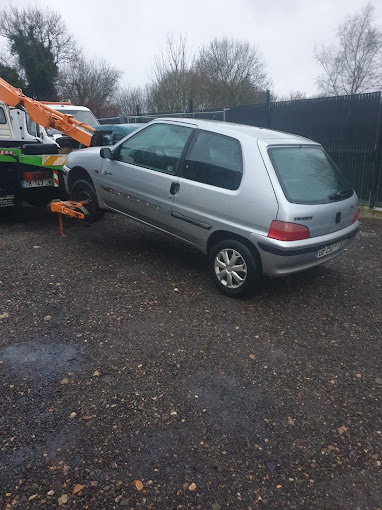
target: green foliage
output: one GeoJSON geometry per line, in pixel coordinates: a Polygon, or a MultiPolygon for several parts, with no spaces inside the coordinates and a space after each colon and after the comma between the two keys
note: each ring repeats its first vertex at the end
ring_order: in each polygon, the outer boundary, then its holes
{"type": "Polygon", "coordinates": [[[13,86],[17,88],[22,88],[20,89],[25,90],[26,86],[25,82],[20,76],[17,70],[14,68],[1,63],[0,64],[0,76],[6,81],[13,86]]]}
{"type": "Polygon", "coordinates": [[[27,34],[19,32],[20,33],[11,36],[11,52],[17,56],[19,64],[25,74],[27,85],[25,92],[26,94],[39,100],[56,100],[56,83],[58,76],[58,67],[54,60],[52,52],[40,41],[36,37],[31,29],[27,34]]]}
{"type": "Polygon", "coordinates": [[[40,100],[55,100],[57,96],[57,85],[59,73],[59,66],[70,62],[78,56],[78,51],[75,43],[68,32],[60,14],[50,10],[37,7],[17,8],[9,5],[9,8],[0,11],[0,35],[5,38],[8,50],[7,61],[0,54],[0,61],[6,67],[10,66],[17,71],[18,75],[22,77],[26,84],[23,89],[26,94],[40,100]]]}

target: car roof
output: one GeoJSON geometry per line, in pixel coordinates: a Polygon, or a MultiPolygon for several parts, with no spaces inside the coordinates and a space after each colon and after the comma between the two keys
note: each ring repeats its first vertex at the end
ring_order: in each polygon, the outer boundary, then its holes
{"type": "Polygon", "coordinates": [[[90,111],[90,109],[84,106],[78,106],[70,104],[66,105],[60,104],[46,104],[46,106],[47,106],[58,111],[65,110],[87,111],[90,111]]]}
{"type": "Polygon", "coordinates": [[[128,127],[133,127],[131,126],[137,127],[141,127],[146,125],[148,123],[124,123],[120,124],[115,125],[117,126],[128,127]]]}
{"type": "Polygon", "coordinates": [[[96,126],[95,129],[97,131],[101,131],[105,130],[116,131],[125,132],[128,134],[131,129],[132,128],[139,129],[137,128],[142,127],[147,124],[145,123],[128,123],[124,124],[101,124],[96,126]]]}
{"type": "Polygon", "coordinates": [[[238,138],[242,135],[245,137],[250,137],[257,140],[264,139],[289,139],[287,140],[295,139],[298,141],[305,141],[311,143],[317,143],[299,135],[282,132],[259,127],[214,120],[208,120],[196,118],[187,118],[177,119],[165,117],[161,118],[153,119],[152,123],[159,122],[166,122],[186,124],[190,124],[190,126],[205,130],[211,131],[228,136],[234,136],[238,138]]]}

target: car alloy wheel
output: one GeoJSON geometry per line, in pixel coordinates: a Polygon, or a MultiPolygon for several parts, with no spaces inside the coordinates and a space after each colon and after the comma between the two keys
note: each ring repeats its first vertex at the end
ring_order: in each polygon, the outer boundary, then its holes
{"type": "Polygon", "coordinates": [[[258,275],[260,266],[259,259],[256,255],[252,253],[248,247],[235,239],[228,239],[219,242],[210,249],[209,256],[209,263],[210,273],[219,290],[228,295],[233,296],[237,296],[245,293],[253,284],[258,275]]]}
{"type": "Polygon", "coordinates": [[[222,285],[228,288],[233,289],[237,288],[244,284],[247,277],[247,266],[243,258],[238,251],[229,248],[225,248],[218,253],[215,258],[215,270],[216,276],[222,285]]]}

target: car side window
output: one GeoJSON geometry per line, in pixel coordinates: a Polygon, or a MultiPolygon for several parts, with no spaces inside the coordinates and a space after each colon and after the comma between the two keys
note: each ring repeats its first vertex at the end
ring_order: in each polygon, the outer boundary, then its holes
{"type": "Polygon", "coordinates": [[[1,106],[0,108],[0,124],[6,124],[6,120],[4,110],[1,106]]]}
{"type": "Polygon", "coordinates": [[[91,145],[89,146],[105,146],[112,145],[111,134],[111,130],[107,131],[96,131],[93,135],[91,141],[91,145]]]}
{"type": "Polygon", "coordinates": [[[116,144],[117,142],[121,140],[127,136],[127,134],[123,135],[123,134],[116,133],[118,134],[114,134],[112,140],[112,144],[116,144]]]}
{"type": "Polygon", "coordinates": [[[161,124],[159,123],[149,126],[128,139],[120,145],[118,150],[113,159],[138,166],[165,173],[175,175],[179,160],[189,137],[193,129],[188,127],[169,124],[161,124]]]}
{"type": "Polygon", "coordinates": [[[238,190],[241,181],[243,169],[241,144],[238,140],[227,136],[205,131],[199,131],[186,157],[182,173],[182,177],[195,181],[231,190],[238,190]]]}

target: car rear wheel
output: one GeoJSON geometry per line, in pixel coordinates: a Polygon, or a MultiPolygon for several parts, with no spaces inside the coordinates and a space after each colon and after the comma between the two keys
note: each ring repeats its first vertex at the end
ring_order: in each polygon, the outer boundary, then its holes
{"type": "Polygon", "coordinates": [[[239,241],[228,239],[218,243],[211,248],[209,255],[209,270],[215,284],[220,291],[230,296],[237,296],[245,294],[253,285],[259,274],[259,265],[249,249],[239,241]]]}
{"type": "Polygon", "coordinates": [[[92,223],[96,222],[102,219],[105,213],[106,212],[99,208],[98,202],[95,190],[91,183],[87,181],[83,180],[76,180],[71,188],[70,197],[71,201],[89,201],[84,206],[89,213],[85,216],[85,221],[92,223]]]}

